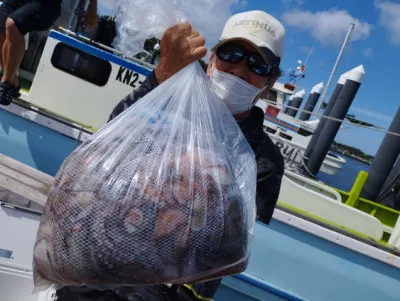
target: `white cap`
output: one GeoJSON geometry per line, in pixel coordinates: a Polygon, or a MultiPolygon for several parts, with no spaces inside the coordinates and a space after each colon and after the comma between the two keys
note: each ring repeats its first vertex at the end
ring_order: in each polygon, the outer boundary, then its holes
{"type": "Polygon", "coordinates": [[[344,85],[347,80],[348,74],[348,72],[346,72],[342,74],[339,79],[337,83],[341,85],[344,85]]]}
{"type": "Polygon", "coordinates": [[[246,40],[256,47],[267,62],[274,66],[278,66],[283,57],[284,51],[285,30],[282,24],[276,19],[265,12],[256,10],[236,14],[229,18],[224,28],[220,38],[220,42],[213,48],[216,48],[228,41],[233,40],[246,40]]]}
{"type": "Polygon", "coordinates": [[[295,94],[294,96],[298,98],[304,98],[304,97],[306,93],[306,92],[304,89],[296,93],[295,94]]]}
{"type": "Polygon", "coordinates": [[[322,82],[318,84],[313,87],[311,91],[311,95],[313,93],[321,94],[323,90],[323,82],[322,82]]]}
{"type": "Polygon", "coordinates": [[[361,65],[353,69],[348,72],[348,78],[346,79],[351,80],[360,83],[362,83],[363,80],[365,75],[365,71],[363,65],[361,65]]]}

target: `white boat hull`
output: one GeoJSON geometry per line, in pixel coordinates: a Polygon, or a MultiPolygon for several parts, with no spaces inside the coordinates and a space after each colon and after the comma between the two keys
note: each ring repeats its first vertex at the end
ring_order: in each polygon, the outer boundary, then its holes
{"type": "Polygon", "coordinates": [[[38,215],[20,211],[2,206],[0,208],[0,300],[5,301],[44,301],[53,300],[48,298],[52,294],[51,290],[38,293],[33,293],[34,288],[32,268],[33,247],[40,219],[38,215]]]}
{"type": "MultiPolygon", "coordinates": [[[[264,113],[264,130],[281,150],[288,168],[297,167],[300,163],[302,165],[303,155],[311,140],[313,134],[318,126],[319,120],[301,121],[282,112],[282,104],[272,105],[265,101],[259,100],[256,105],[262,109],[264,113]]],[[[320,167],[320,171],[330,175],[337,175],[347,161],[343,158],[338,156],[328,154],[324,160],[322,166],[320,167]]]]}
{"type": "MultiPolygon", "coordinates": [[[[269,135],[272,141],[277,145],[285,159],[286,164],[288,168],[293,168],[298,166],[302,164],[303,160],[303,155],[305,151],[305,148],[275,136],[276,135],[269,135]]],[[[340,157],[335,157],[330,154],[328,154],[324,160],[321,166],[320,171],[330,175],[337,175],[343,167],[346,162],[346,160],[340,157]]]]}

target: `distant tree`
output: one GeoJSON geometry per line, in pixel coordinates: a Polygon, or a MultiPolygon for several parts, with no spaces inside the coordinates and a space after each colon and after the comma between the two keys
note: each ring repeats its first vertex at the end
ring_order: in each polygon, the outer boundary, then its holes
{"type": "Polygon", "coordinates": [[[363,158],[367,160],[371,160],[375,157],[374,156],[366,154],[359,149],[354,147],[339,143],[335,141],[331,144],[339,148],[348,152],[353,155],[355,155],[361,158],[363,158]]]}

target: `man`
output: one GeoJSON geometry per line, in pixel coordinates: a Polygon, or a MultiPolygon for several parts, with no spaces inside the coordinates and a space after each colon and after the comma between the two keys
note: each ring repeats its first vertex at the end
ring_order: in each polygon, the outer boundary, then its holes
{"type": "MultiPolygon", "coordinates": [[[[234,15],[227,21],[219,43],[214,47],[209,61],[207,73],[210,79],[218,97],[227,104],[256,155],[258,170],[257,204],[258,220],[268,224],[272,216],[279,192],[281,179],[284,167],[284,162],[280,152],[262,129],[264,115],[261,109],[254,106],[259,97],[267,94],[281,73],[279,67],[283,54],[284,39],[285,31],[283,26],[271,16],[262,11],[252,11],[234,15]]],[[[110,117],[110,121],[134,103],[187,65],[205,56],[206,51],[204,38],[200,36],[198,32],[192,30],[188,22],[168,29],[163,36],[161,42],[161,51],[159,64],[138,90],[134,91],[122,100],[114,109],[110,117]]]]}
{"type": "MultiPolygon", "coordinates": [[[[57,20],[61,13],[61,0],[5,0],[0,8],[0,63],[3,73],[0,83],[0,104],[5,105],[9,105],[13,97],[19,97],[19,84],[17,74],[18,68],[22,61],[25,49],[25,44],[24,35],[30,32],[47,30],[57,20]]],[[[90,0],[86,19],[90,27],[94,27],[97,21],[97,0],[90,0]]]]}
{"type": "MultiPolygon", "coordinates": [[[[283,55],[283,48],[285,31],[282,25],[270,15],[260,11],[251,11],[232,16],[228,21],[224,29],[219,43],[214,47],[211,55],[207,72],[217,97],[226,103],[256,155],[257,169],[257,219],[264,223],[269,224],[278,198],[284,167],[283,158],[279,150],[264,132],[262,127],[264,116],[263,111],[254,105],[259,97],[266,94],[280,75],[279,65],[283,55]]],[[[187,22],[168,29],[164,34],[161,40],[161,51],[159,64],[138,90],[132,92],[117,105],[110,116],[110,121],[134,103],[187,65],[205,56],[207,51],[205,47],[205,41],[187,22]]],[[[100,296],[108,301],[117,300],[181,301],[186,300],[211,300],[220,285],[221,279],[190,285],[174,285],[170,287],[163,285],[136,287],[126,287],[112,291],[100,292],[84,288],[65,288],[58,292],[58,301],[80,301],[99,300],[100,296]]]]}

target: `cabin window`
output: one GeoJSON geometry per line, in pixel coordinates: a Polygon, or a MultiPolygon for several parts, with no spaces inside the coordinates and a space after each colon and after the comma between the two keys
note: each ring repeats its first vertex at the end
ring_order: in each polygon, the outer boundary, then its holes
{"type": "Polygon", "coordinates": [[[77,77],[89,82],[98,86],[103,86],[107,83],[111,73],[111,63],[107,61],[94,56],[81,50],[72,47],[63,43],[58,43],[55,47],[51,60],[52,65],[56,68],[77,77]]]}
{"type": "Polygon", "coordinates": [[[298,130],[298,134],[304,136],[308,137],[309,136],[313,134],[312,132],[307,130],[303,128],[301,128],[298,130]]]}
{"type": "Polygon", "coordinates": [[[272,128],[265,126],[264,125],[265,130],[269,133],[274,134],[276,133],[276,130],[272,128]]]}
{"type": "Polygon", "coordinates": [[[288,135],[281,132],[280,131],[279,136],[280,136],[285,139],[289,140],[290,142],[292,139],[292,137],[288,135]]]}
{"type": "Polygon", "coordinates": [[[277,91],[275,91],[271,89],[269,93],[268,94],[267,99],[272,102],[276,103],[277,101],[277,91]]]}

